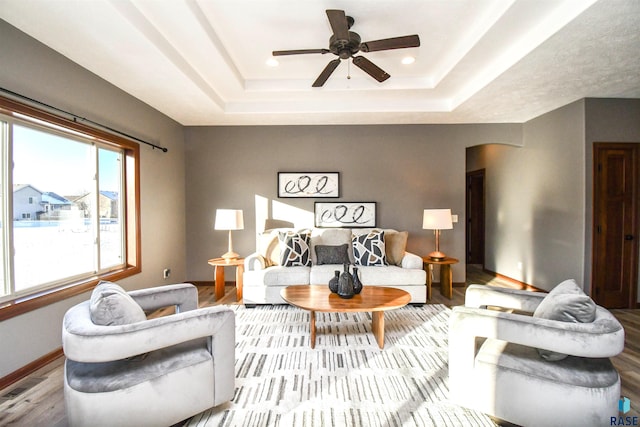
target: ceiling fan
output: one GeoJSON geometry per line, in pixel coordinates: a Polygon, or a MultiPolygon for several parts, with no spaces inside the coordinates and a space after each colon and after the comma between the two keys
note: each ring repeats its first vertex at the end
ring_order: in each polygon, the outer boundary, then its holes
{"type": "Polygon", "coordinates": [[[312,87],[322,87],[327,80],[343,59],[351,58],[354,64],[379,82],[387,80],[390,75],[363,56],[353,56],[360,52],[370,52],[415,47],[420,47],[419,35],[410,35],[365,42],[361,42],[361,37],[356,33],[349,30],[355,21],[342,10],[325,10],[333,33],[329,42],[329,49],[308,49],[273,51],[272,56],[278,56],[304,54],[321,54],[332,53],[340,58],[331,60],[312,85],[312,87]]]}

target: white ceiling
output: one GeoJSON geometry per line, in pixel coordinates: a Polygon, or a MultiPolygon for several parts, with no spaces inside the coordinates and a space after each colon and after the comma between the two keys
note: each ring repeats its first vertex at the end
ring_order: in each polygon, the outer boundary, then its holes
{"type": "Polygon", "coordinates": [[[335,124],[448,123],[482,123],[523,122],[584,97],[615,97],[640,98],[640,0],[627,0],[199,0],[0,0],[0,17],[70,59],[184,125],[335,124]],[[361,54],[392,75],[381,84],[344,59],[322,89],[310,86],[329,61],[336,58],[333,54],[281,56],[277,68],[265,65],[273,50],[328,48],[331,29],[324,10],[340,8],[355,19],[354,30],[366,41],[413,34],[420,35],[421,47],[361,54]],[[417,59],[412,65],[403,65],[400,60],[410,54],[417,59]]]}

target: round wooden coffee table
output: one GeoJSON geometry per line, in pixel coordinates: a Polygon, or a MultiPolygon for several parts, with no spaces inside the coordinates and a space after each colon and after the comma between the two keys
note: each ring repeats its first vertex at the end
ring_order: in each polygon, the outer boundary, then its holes
{"type": "Polygon", "coordinates": [[[372,312],[372,330],[380,349],[384,348],[384,311],[399,308],[408,304],[411,298],[409,293],[401,289],[378,286],[364,286],[362,292],[349,299],[340,298],[337,294],[331,293],[327,285],[293,285],[281,290],[281,297],[291,305],[310,311],[310,342],[311,348],[315,348],[316,333],[315,312],[372,312]]]}

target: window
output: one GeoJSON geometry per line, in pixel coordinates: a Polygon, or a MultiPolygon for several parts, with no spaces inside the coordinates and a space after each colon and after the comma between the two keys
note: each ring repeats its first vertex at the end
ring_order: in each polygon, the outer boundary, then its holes
{"type": "Polygon", "coordinates": [[[88,290],[100,279],[114,280],[139,272],[139,244],[138,145],[122,138],[32,108],[0,97],[0,142],[2,149],[0,172],[2,219],[0,226],[2,241],[0,245],[0,320],[88,290]]]}

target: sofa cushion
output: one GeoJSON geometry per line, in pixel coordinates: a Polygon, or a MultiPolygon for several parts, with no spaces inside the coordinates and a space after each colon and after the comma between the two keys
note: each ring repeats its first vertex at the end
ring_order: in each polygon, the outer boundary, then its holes
{"type": "Polygon", "coordinates": [[[373,230],[368,233],[352,237],[353,251],[356,265],[367,266],[383,266],[387,264],[386,257],[384,235],[384,231],[378,230],[373,230]]]}
{"type": "Polygon", "coordinates": [[[146,320],[146,316],[143,310],[123,288],[114,283],[106,281],[101,281],[93,290],[90,300],[90,317],[93,323],[97,325],[108,326],[122,325],[134,323],[146,320]]]}
{"type": "Polygon", "coordinates": [[[426,282],[426,273],[424,269],[409,269],[396,266],[388,266],[381,268],[378,266],[358,266],[360,281],[365,285],[379,285],[383,286],[398,285],[420,285],[424,286],[426,282]]]}
{"type": "Polygon", "coordinates": [[[400,266],[405,253],[408,236],[408,232],[406,231],[401,232],[389,231],[385,231],[384,237],[385,239],[385,247],[387,264],[400,266]]]}
{"type": "MultiPolygon", "coordinates": [[[[245,289],[252,286],[258,286],[262,287],[300,285],[309,284],[311,267],[293,267],[273,266],[265,269],[252,271],[245,271],[243,276],[244,286],[245,289]]],[[[328,284],[328,279],[326,283],[328,284]]]]}
{"type": "Polygon", "coordinates": [[[279,232],[279,241],[281,254],[280,261],[280,265],[285,267],[304,266],[311,266],[310,243],[310,234],[307,232],[279,232]]]}
{"type": "MultiPolygon", "coordinates": [[[[586,295],[573,279],[562,282],[549,292],[535,310],[533,316],[546,319],[566,322],[581,323],[590,323],[595,319],[596,311],[596,305],[591,298],[586,295]]],[[[540,356],[548,361],[558,361],[564,359],[567,355],[543,349],[538,349],[540,356]]]]}
{"type": "Polygon", "coordinates": [[[316,253],[317,265],[330,264],[351,264],[348,253],[349,244],[346,243],[341,245],[336,246],[332,245],[316,245],[314,248],[316,253]]]}
{"type": "MultiPolygon", "coordinates": [[[[386,266],[382,268],[379,266],[358,266],[358,272],[360,280],[364,286],[372,285],[375,286],[422,286],[426,291],[426,272],[422,269],[408,269],[395,266],[386,266]]],[[[336,269],[342,273],[343,265],[316,265],[311,268],[309,282],[312,285],[328,285],[329,280],[334,277],[336,269]]]]}

